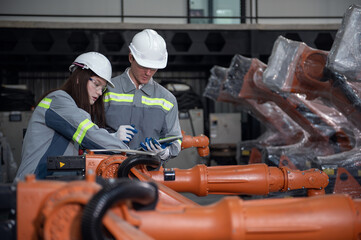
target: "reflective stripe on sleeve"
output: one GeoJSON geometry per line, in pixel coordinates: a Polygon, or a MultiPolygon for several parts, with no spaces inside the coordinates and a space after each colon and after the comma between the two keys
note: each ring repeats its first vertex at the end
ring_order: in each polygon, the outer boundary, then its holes
{"type": "Polygon", "coordinates": [[[48,109],[50,108],[50,105],[52,101],[53,100],[49,98],[46,98],[42,99],[40,103],[39,102],[38,106],[43,108],[48,109]]]}
{"type": "Polygon", "coordinates": [[[120,94],[112,92],[107,92],[104,97],[104,102],[114,101],[119,102],[133,102],[134,94],[120,94]]]}
{"type": "Polygon", "coordinates": [[[96,125],[88,119],[85,119],[84,121],[80,123],[78,127],[76,132],[75,132],[73,136],[73,140],[79,144],[80,145],[88,129],[89,130],[92,126],[96,125]]]}
{"type": "MultiPolygon", "coordinates": [[[[181,146],[182,140],[181,139],[176,139],[176,140],[181,146]]],[[[165,138],[161,138],[158,140],[165,140],[170,138],[174,138],[172,137],[167,137],[165,138]]],[[[175,141],[175,140],[174,139],[174,141],[175,141]]]]}
{"type": "Polygon", "coordinates": [[[160,106],[164,109],[168,111],[172,109],[174,105],[170,102],[162,98],[150,98],[143,96],[142,97],[142,104],[149,105],[156,105],[160,106]]]}

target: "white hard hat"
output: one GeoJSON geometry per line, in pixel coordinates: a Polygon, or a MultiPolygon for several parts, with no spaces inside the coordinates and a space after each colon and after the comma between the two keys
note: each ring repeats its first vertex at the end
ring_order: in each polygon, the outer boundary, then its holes
{"type": "Polygon", "coordinates": [[[145,29],[134,36],[129,46],[131,53],[134,57],[137,63],[142,66],[148,68],[158,69],[162,69],[166,67],[167,63],[168,53],[167,54],[166,44],[163,38],[155,31],[151,29],[145,29]]]}
{"type": "Polygon", "coordinates": [[[112,70],[111,64],[109,60],[103,54],[96,52],[88,52],[80,55],[76,58],[69,68],[69,69],[72,73],[77,67],[79,67],[83,69],[89,69],[91,70],[100,77],[106,80],[108,84],[112,87],[115,85],[111,82],[112,70]]]}

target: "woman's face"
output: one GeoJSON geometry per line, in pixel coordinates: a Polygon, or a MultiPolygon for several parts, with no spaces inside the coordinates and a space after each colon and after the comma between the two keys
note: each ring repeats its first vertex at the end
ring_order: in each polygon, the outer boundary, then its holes
{"type": "Polygon", "coordinates": [[[93,76],[91,77],[90,77],[88,82],[87,85],[87,89],[89,97],[90,105],[93,105],[103,93],[106,89],[107,82],[103,79],[97,76],[93,76]]]}

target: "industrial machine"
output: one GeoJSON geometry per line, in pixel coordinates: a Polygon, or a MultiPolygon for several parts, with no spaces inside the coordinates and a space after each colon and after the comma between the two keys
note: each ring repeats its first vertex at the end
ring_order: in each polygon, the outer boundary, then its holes
{"type": "MultiPolygon", "coordinates": [[[[293,169],[307,169],[313,167],[326,170],[330,177],[331,192],[340,190],[340,186],[344,186],[344,192],[348,192],[357,198],[361,196],[360,143],[360,88],[359,51],[353,50],[357,45],[359,37],[357,25],[360,18],[360,7],[353,5],[347,10],[341,27],[338,32],[330,53],[308,47],[305,43],[290,40],[280,36],[275,43],[272,53],[267,66],[257,59],[250,59],[239,55],[235,55],[229,68],[222,69],[218,67],[212,69],[208,88],[204,95],[218,101],[230,102],[244,106],[246,111],[250,111],[272,131],[265,131],[276,137],[289,134],[288,141],[281,144],[279,140],[257,142],[258,139],[241,144],[243,149],[251,151],[249,158],[249,163],[262,162],[278,166],[287,166],[293,169]],[[302,129],[299,135],[292,131],[283,131],[278,125],[289,127],[288,121],[278,120],[286,117],[298,125],[302,129]],[[278,111],[270,105],[267,109],[276,114],[269,114],[270,119],[264,118],[265,114],[259,114],[259,109],[265,102],[274,104],[283,111],[278,111]],[[251,105],[245,100],[253,100],[257,104],[251,105]]],[[[270,140],[271,138],[261,138],[270,140]]]]}
{"type": "MultiPolygon", "coordinates": [[[[227,88],[222,86],[223,92],[219,95],[221,99],[231,99],[232,91],[236,93],[241,85],[241,89],[238,98],[242,100],[250,98],[253,96],[255,100],[268,101],[274,102],[282,109],[286,109],[285,112],[273,120],[268,120],[267,123],[274,123],[274,126],[287,121],[277,121],[277,119],[288,116],[297,123],[303,130],[299,143],[287,144],[281,146],[268,142],[269,146],[257,144],[253,146],[248,143],[242,146],[249,146],[252,150],[249,163],[264,162],[279,166],[287,166],[293,169],[307,169],[314,165],[314,159],[344,153],[350,151],[357,143],[357,130],[348,121],[345,117],[336,110],[325,105],[318,101],[310,101],[298,95],[290,93],[285,98],[273,91],[269,90],[262,80],[263,72],[263,65],[255,59],[249,59],[236,55],[232,64],[233,68],[232,76],[226,75],[225,83],[230,78],[228,85],[233,86],[229,88],[228,95],[223,93],[227,88]],[[258,76],[254,74],[258,71],[258,76]]],[[[352,184],[353,187],[346,187],[342,179],[333,174],[332,176],[333,180],[330,192],[339,191],[338,184],[334,184],[334,180],[341,184],[344,188],[343,192],[349,192],[355,197],[361,196],[361,189],[360,184],[352,184]]],[[[276,49],[290,49],[289,42],[281,36],[276,43],[276,49]]],[[[350,170],[357,171],[353,176],[359,176],[357,164],[360,161],[353,158],[354,164],[352,168],[344,171],[350,170]]],[[[311,76],[319,76],[311,72],[305,70],[313,69],[309,67],[304,70],[304,75],[311,76]]],[[[300,74],[283,73],[287,76],[300,76],[300,74]]],[[[296,139],[291,131],[289,139],[296,139]]],[[[322,163],[314,166],[322,169],[322,163]]],[[[278,136],[286,132],[280,130],[278,136]]],[[[271,78],[272,74],[268,73],[266,77],[271,78]]],[[[274,60],[278,63],[284,63],[279,60],[274,60]]],[[[270,111],[276,112],[275,109],[270,108],[270,111]]],[[[231,67],[226,71],[229,74],[231,67]]],[[[309,55],[309,50],[305,52],[309,55]]],[[[224,79],[220,77],[220,82],[224,79]]],[[[276,77],[283,79],[281,76],[276,77]]],[[[263,116],[259,114],[255,116],[263,116]]]]}
{"type": "MultiPolygon", "coordinates": [[[[205,206],[200,206],[160,183],[151,180],[144,175],[147,181],[138,181],[126,179],[115,179],[108,181],[101,178],[97,182],[95,174],[88,173],[85,180],[68,182],[62,181],[36,181],[34,175],[28,175],[25,181],[19,183],[15,186],[2,186],[0,190],[1,199],[5,198],[16,202],[16,217],[3,222],[0,225],[2,239],[64,239],[170,239],[295,239],[318,239],[359,239],[361,232],[361,204],[360,199],[352,199],[346,195],[322,195],[305,198],[265,199],[244,201],[237,197],[226,197],[216,203],[205,206]]],[[[2,205],[2,209],[12,206],[2,205]]]]}
{"type": "MultiPolygon", "coordinates": [[[[307,161],[311,159],[315,156],[321,156],[330,155],[334,153],[350,150],[353,146],[352,137],[337,124],[340,117],[334,119],[327,116],[338,116],[334,109],[318,103],[309,101],[301,96],[289,93],[283,94],[272,91],[263,83],[263,69],[264,65],[257,59],[250,59],[236,54],[227,72],[227,76],[223,88],[234,98],[247,99],[251,99],[262,102],[272,102],[278,106],[284,113],[280,118],[287,116],[300,126],[304,132],[303,136],[299,134],[294,135],[291,133],[289,134],[300,141],[293,144],[294,140],[284,146],[286,147],[279,146],[267,148],[268,153],[268,160],[277,165],[282,154],[287,155],[285,152],[292,151],[295,153],[301,150],[302,161],[295,161],[294,164],[300,169],[306,169],[310,167],[306,165],[307,161]],[[311,149],[307,157],[302,149],[311,149]]],[[[275,126],[280,125],[274,120],[268,120],[269,123],[275,123],[275,126]]]]}
{"type": "Polygon", "coordinates": [[[79,169],[72,166],[72,170],[76,170],[82,172],[91,172],[104,178],[114,178],[129,177],[134,178],[134,174],[138,179],[145,180],[152,179],[178,192],[188,192],[200,196],[205,196],[209,194],[217,194],[238,195],[242,194],[253,195],[266,195],[272,192],[284,192],[299,189],[306,189],[309,196],[324,194],[324,190],[328,183],[328,176],[322,171],[318,169],[311,169],[303,171],[289,169],[288,167],[270,167],[265,164],[237,165],[231,166],[218,166],[208,167],[201,164],[197,165],[190,169],[167,168],[163,168],[160,161],[155,156],[145,155],[136,155],[127,157],[123,155],[111,155],[95,154],[91,152],[83,156],[70,158],[64,157],[50,158],[48,162],[50,166],[50,170],[59,172],[69,170],[66,166],[69,161],[73,163],[78,162],[79,169]],[[152,171],[147,170],[148,166],[152,171]]]}
{"type": "MultiPolygon", "coordinates": [[[[156,154],[128,151],[128,156],[121,154],[96,154],[102,151],[114,151],[113,149],[99,150],[87,150],[84,155],[72,157],[61,156],[48,159],[48,170],[56,172],[76,171],[81,174],[70,180],[63,177],[37,181],[34,175],[27,175],[24,181],[0,185],[0,207],[4,220],[0,221],[0,235],[2,239],[20,239],[24,240],[49,239],[243,239],[361,239],[361,188],[354,176],[360,174],[359,120],[360,108],[358,81],[360,70],[351,69],[351,73],[343,72],[334,58],[327,59],[327,53],[309,48],[281,37],[276,42],[273,55],[267,67],[257,59],[249,59],[236,54],[229,69],[214,69],[216,75],[220,77],[221,90],[210,93],[218,99],[241,104],[251,110],[270,124],[272,131],[291,129],[297,123],[297,134],[291,133],[287,139],[272,145],[271,136],[264,137],[262,144],[255,145],[261,152],[259,158],[266,158],[276,166],[269,166],[264,163],[244,165],[208,167],[204,165],[198,165],[190,169],[164,168],[156,154]],[[237,196],[228,196],[213,204],[201,206],[178,193],[189,192],[201,196],[212,194],[238,195],[242,194],[257,195],[288,191],[305,188],[309,197],[277,198],[243,200],[237,196]],[[325,194],[325,189],[329,183],[329,176],[335,176],[334,191],[344,194],[325,194]],[[306,158],[320,168],[307,169],[306,158]],[[329,82],[325,83],[323,77],[325,64],[328,72],[329,82]],[[283,112],[283,121],[271,117],[283,112]],[[276,54],[281,50],[290,50],[289,54],[276,54]],[[284,57],[281,62],[276,60],[277,56],[284,57]],[[267,109],[271,110],[272,114],[262,112],[267,109]],[[324,104],[325,100],[336,106],[324,104]]],[[[182,149],[195,147],[201,157],[209,154],[209,139],[204,136],[191,137],[183,134],[182,149]]],[[[343,22],[358,20],[361,15],[360,8],[353,6],[343,22]]],[[[337,34],[343,39],[349,37],[347,30],[337,34]]],[[[343,51],[334,51],[336,60],[343,51]]],[[[287,131],[280,131],[277,136],[287,135],[287,131]]]]}
{"type": "MultiPolygon", "coordinates": [[[[108,152],[111,150],[108,149],[104,150],[87,150],[87,153],[80,156],[61,156],[48,158],[48,172],[55,172],[57,178],[64,179],[61,173],[71,171],[76,172],[81,176],[86,173],[91,172],[104,178],[111,178],[128,177],[130,170],[134,167],[143,166],[140,171],[152,179],[169,187],[178,192],[188,192],[193,193],[199,196],[205,196],[209,193],[218,194],[245,194],[266,195],[271,192],[288,191],[298,189],[307,189],[310,196],[313,195],[324,194],[324,189],[328,183],[328,177],[324,172],[317,169],[311,169],[303,171],[289,169],[288,167],[269,167],[265,164],[225,166],[217,166],[209,167],[199,164],[190,169],[164,168],[158,158],[146,152],[127,156],[119,154],[112,155],[100,154],[96,154],[93,152],[108,152]],[[151,167],[154,171],[148,171],[147,166],[151,167]]],[[[199,156],[207,156],[209,153],[209,138],[203,135],[193,137],[183,133],[182,149],[194,147],[198,149],[199,156]]]]}

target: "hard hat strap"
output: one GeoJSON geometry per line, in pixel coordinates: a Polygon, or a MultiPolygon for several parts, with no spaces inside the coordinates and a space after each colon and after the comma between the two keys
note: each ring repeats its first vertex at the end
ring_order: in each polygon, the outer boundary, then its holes
{"type": "Polygon", "coordinates": [[[89,69],[89,67],[87,65],[75,62],[73,62],[73,66],[74,65],[81,67],[83,69],[89,69]]]}

